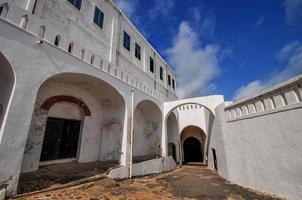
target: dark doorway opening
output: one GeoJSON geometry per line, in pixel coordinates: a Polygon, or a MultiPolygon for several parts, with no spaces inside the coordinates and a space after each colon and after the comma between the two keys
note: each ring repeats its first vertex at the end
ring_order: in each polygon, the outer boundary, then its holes
{"type": "Polygon", "coordinates": [[[40,161],[48,161],[64,159],[72,158],[76,158],[79,138],[80,133],[81,121],[75,120],[71,120],[55,118],[48,118],[44,137],[41,156],[40,161]]]}
{"type": "Polygon", "coordinates": [[[203,162],[203,159],[202,146],[198,139],[197,139],[193,137],[190,137],[185,140],[183,145],[184,153],[184,161],[185,163],[192,162],[203,162]]]}
{"type": "Polygon", "coordinates": [[[213,157],[214,163],[214,167],[217,172],[218,170],[217,161],[216,152],[216,151],[213,147],[212,149],[213,157]]]}
{"type": "Polygon", "coordinates": [[[169,143],[168,146],[168,155],[173,157],[174,161],[177,162],[176,153],[176,145],[173,143],[169,143]]]}

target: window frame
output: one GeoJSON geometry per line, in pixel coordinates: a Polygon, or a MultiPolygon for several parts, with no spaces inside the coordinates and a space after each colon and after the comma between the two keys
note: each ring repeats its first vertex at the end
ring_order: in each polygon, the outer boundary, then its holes
{"type": "Polygon", "coordinates": [[[171,86],[171,77],[168,73],[168,85],[171,86]]]}
{"type": "Polygon", "coordinates": [[[135,43],[135,57],[139,60],[141,60],[141,46],[137,43],[135,43]]]}
{"type": "Polygon", "coordinates": [[[67,1],[77,9],[80,11],[81,9],[82,4],[82,0],[67,0],[67,1]],[[77,2],[79,1],[79,5],[77,5],[77,2]]]}
{"type": "Polygon", "coordinates": [[[99,28],[104,29],[104,23],[105,15],[103,11],[99,8],[96,5],[95,7],[94,15],[93,19],[93,23],[99,27],[99,28]],[[97,16],[96,14],[98,13],[98,18],[96,18],[97,16]]]}
{"type": "Polygon", "coordinates": [[[154,73],[154,60],[150,55],[149,60],[149,68],[150,72],[154,73]]]}
{"type": "Polygon", "coordinates": [[[172,87],[175,91],[175,81],[172,77],[172,87]]]}
{"type": "Polygon", "coordinates": [[[131,49],[131,36],[125,31],[124,30],[123,39],[123,47],[129,51],[130,53],[131,49]]]}
{"type": "Polygon", "coordinates": [[[163,80],[164,74],[163,69],[162,65],[161,67],[160,65],[160,80],[164,81],[163,80]]]}

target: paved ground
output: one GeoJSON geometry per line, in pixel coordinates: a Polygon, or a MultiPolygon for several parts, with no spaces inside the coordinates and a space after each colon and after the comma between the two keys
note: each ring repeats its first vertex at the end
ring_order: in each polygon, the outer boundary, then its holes
{"type": "Polygon", "coordinates": [[[61,185],[81,179],[103,174],[109,168],[118,165],[112,161],[108,162],[103,162],[97,161],[99,162],[84,163],[72,162],[66,163],[56,164],[45,166],[39,166],[39,170],[32,172],[21,174],[18,190],[18,194],[21,194],[31,192],[48,188],[53,187],[51,186],[61,185]]]}
{"type": "Polygon", "coordinates": [[[203,167],[197,166],[184,166],[184,167],[169,173],[126,180],[117,182],[111,179],[104,179],[67,188],[20,198],[20,200],[55,199],[62,200],[68,199],[99,200],[103,199],[107,200],[111,199],[116,200],[137,199],[141,200],[174,199],[176,200],[181,199],[201,199],[224,200],[259,200],[278,199],[271,196],[263,194],[259,192],[248,190],[237,185],[230,184],[215,173],[203,167]]]}

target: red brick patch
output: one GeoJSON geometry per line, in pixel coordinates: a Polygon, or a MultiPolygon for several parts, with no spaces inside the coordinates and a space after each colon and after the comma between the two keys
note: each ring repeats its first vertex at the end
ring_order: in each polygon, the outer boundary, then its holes
{"type": "Polygon", "coordinates": [[[61,95],[57,95],[59,96],[54,96],[49,98],[42,104],[41,109],[48,110],[56,103],[61,102],[69,102],[75,104],[77,104],[84,112],[86,117],[91,115],[91,112],[87,105],[81,100],[77,98],[71,96],[61,95]]]}

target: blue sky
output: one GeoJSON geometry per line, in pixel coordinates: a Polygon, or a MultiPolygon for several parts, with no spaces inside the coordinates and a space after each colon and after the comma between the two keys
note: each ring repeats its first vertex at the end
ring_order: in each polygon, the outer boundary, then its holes
{"type": "Polygon", "coordinates": [[[213,94],[224,94],[226,100],[238,100],[254,94],[269,86],[298,75],[302,74],[302,0],[185,0],[114,0],[149,41],[166,60],[176,72],[178,84],[178,95],[182,98],[213,94]]]}

